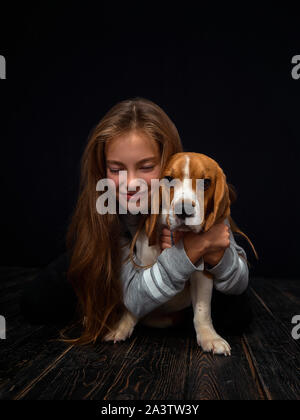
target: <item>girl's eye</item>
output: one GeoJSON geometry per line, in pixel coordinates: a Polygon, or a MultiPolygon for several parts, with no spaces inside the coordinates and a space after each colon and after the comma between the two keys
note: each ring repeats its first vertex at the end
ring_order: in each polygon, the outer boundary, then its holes
{"type": "Polygon", "coordinates": [[[146,167],[140,168],[144,170],[149,170],[154,168],[154,166],[148,166],[150,167],[146,167]]]}
{"type": "MultiPolygon", "coordinates": [[[[151,170],[155,167],[153,166],[147,166],[149,167],[144,167],[140,169],[142,170],[151,170]]],[[[111,168],[109,169],[111,173],[117,173],[122,169],[113,169],[111,168]]]]}
{"type": "Polygon", "coordinates": [[[116,173],[120,171],[120,169],[109,169],[111,173],[116,173]]]}

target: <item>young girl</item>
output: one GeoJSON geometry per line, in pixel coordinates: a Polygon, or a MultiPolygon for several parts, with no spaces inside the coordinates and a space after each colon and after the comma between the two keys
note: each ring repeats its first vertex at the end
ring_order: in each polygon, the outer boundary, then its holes
{"type": "Polygon", "coordinates": [[[68,342],[86,344],[104,339],[117,323],[125,308],[141,319],[181,291],[193,271],[203,269],[203,264],[214,276],[214,292],[212,302],[212,317],[217,323],[223,320],[222,326],[241,331],[246,327],[252,316],[246,297],[249,274],[246,253],[235,241],[231,231],[225,223],[216,224],[208,232],[197,234],[190,232],[176,233],[174,239],[175,245],[171,245],[170,230],[164,229],[160,238],[161,253],[150,271],[151,285],[144,276],[145,270],[136,267],[128,257],[130,250],[130,241],[145,218],[141,213],[131,214],[128,201],[129,214],[99,214],[96,208],[96,202],[100,194],[96,189],[97,182],[105,177],[111,179],[116,187],[116,198],[119,202],[131,198],[119,190],[119,171],[126,170],[128,186],[133,179],[140,178],[147,182],[149,198],[151,193],[151,180],[160,178],[168,160],[174,153],[184,152],[176,126],[161,108],[151,101],[141,98],[136,98],[119,102],[105,115],[91,133],[81,161],[81,176],[78,200],[66,237],[67,253],[51,264],[24,290],[21,301],[21,308],[24,316],[29,322],[42,324],[53,323],[63,325],[72,320],[79,320],[83,326],[81,336],[68,342]]]}

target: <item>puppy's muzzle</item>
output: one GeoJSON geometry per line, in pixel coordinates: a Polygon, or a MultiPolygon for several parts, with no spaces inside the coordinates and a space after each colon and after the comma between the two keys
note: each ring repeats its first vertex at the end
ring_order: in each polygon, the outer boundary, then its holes
{"type": "Polygon", "coordinates": [[[192,200],[185,200],[181,199],[183,200],[177,201],[174,205],[174,213],[178,218],[183,220],[187,217],[191,217],[195,216],[195,202],[192,200]]]}

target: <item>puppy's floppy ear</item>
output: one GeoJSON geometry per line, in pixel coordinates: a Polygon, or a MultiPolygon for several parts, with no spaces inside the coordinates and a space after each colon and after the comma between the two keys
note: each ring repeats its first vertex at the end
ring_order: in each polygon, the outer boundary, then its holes
{"type": "Polygon", "coordinates": [[[148,238],[148,245],[151,246],[158,244],[158,240],[159,242],[157,227],[158,229],[157,223],[161,205],[161,187],[159,187],[158,191],[152,195],[151,196],[151,201],[152,205],[150,208],[150,213],[147,218],[145,222],[145,231],[148,238]],[[154,213],[151,213],[151,208],[153,209],[154,213]]]}
{"type": "Polygon", "coordinates": [[[219,167],[217,172],[216,179],[215,191],[214,191],[212,207],[212,211],[207,217],[203,231],[209,230],[215,223],[219,223],[225,220],[230,214],[230,204],[229,189],[226,181],[226,177],[222,169],[219,167]]]}

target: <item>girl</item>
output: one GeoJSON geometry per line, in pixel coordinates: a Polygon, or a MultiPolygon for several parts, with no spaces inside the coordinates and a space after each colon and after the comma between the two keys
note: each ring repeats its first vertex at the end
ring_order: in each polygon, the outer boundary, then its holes
{"type": "MultiPolygon", "coordinates": [[[[96,209],[96,202],[99,196],[95,186],[100,179],[110,178],[116,186],[116,199],[121,202],[121,193],[118,182],[120,170],[126,170],[128,186],[133,179],[140,178],[147,182],[149,198],[151,193],[151,179],[159,179],[170,156],[183,150],[177,129],[165,112],[156,104],[143,98],[134,98],[117,103],[101,120],[91,133],[81,160],[81,176],[78,201],[69,226],[66,239],[67,251],[60,259],[46,268],[24,291],[21,301],[21,307],[24,317],[31,323],[57,323],[62,326],[72,320],[78,320],[84,325],[80,336],[66,341],[78,344],[95,343],[97,339],[106,340],[123,313],[125,307],[139,318],[145,316],[182,290],[192,271],[203,269],[203,264],[214,276],[214,293],[212,303],[212,318],[217,323],[227,318],[221,327],[233,327],[240,332],[249,323],[251,313],[246,297],[249,274],[245,250],[237,245],[226,223],[215,224],[208,232],[198,234],[183,232],[175,234],[175,245],[171,246],[170,230],[164,229],[161,236],[161,253],[150,272],[152,289],[144,276],[145,270],[137,268],[130,257],[130,243],[138,228],[143,225],[145,218],[141,213],[131,214],[128,202],[129,214],[99,214],[96,209]]],[[[234,199],[234,192],[230,187],[231,199],[234,199]]]]}

